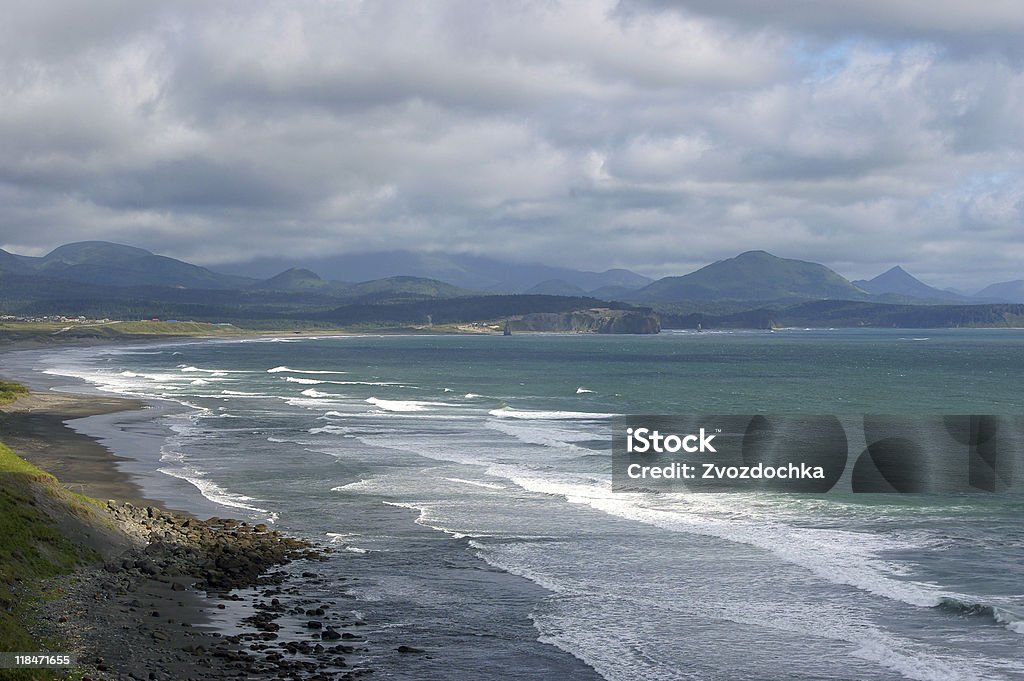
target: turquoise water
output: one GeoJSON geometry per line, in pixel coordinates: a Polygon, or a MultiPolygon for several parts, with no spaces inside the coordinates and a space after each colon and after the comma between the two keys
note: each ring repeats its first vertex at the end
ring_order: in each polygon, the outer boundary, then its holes
{"type": "Polygon", "coordinates": [[[775,333],[664,333],[658,336],[375,336],[235,342],[194,342],[139,348],[73,350],[49,355],[37,365],[54,375],[82,377],[105,390],[178,403],[184,409],[161,417],[172,433],[162,444],[156,474],[203,510],[272,520],[282,529],[331,542],[351,555],[338,569],[357,576],[353,607],[373,623],[380,651],[393,639],[432,650],[431,658],[381,659],[384,678],[831,679],[1024,679],[1024,501],[1018,495],[868,495],[825,497],[771,494],[631,494],[610,492],[610,416],[623,413],[1023,414],[1024,333],[1009,330],[877,331],[791,331],[775,333]]]}

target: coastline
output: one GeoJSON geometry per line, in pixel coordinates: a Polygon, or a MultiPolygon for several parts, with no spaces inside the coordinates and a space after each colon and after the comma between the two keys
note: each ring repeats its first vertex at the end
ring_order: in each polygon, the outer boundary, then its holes
{"type": "MultiPolygon", "coordinates": [[[[314,563],[328,559],[332,551],[244,521],[213,517],[205,521],[195,519],[203,507],[168,509],[168,500],[145,492],[137,477],[124,468],[137,460],[114,452],[105,437],[87,434],[74,426],[81,419],[108,419],[134,415],[146,422],[153,418],[150,402],[88,392],[50,391],[42,374],[22,371],[11,377],[33,384],[29,395],[0,407],[0,442],[31,464],[55,476],[60,489],[107,503],[100,511],[89,508],[87,520],[69,518],[48,508],[52,520],[71,541],[99,554],[101,562],[85,562],[72,572],[36,585],[52,595],[29,604],[29,631],[40,641],[59,642],[62,651],[78,656],[77,673],[84,679],[138,679],[279,678],[280,673],[303,679],[353,678],[369,671],[345,660],[358,650],[362,638],[338,628],[361,625],[302,597],[306,589],[296,583],[322,581],[314,563]],[[279,635],[277,619],[311,614],[321,625],[279,635]],[[279,569],[296,560],[302,564],[291,570],[279,569]]],[[[0,346],[0,357],[20,349],[51,349],[18,345],[0,346]]],[[[38,678],[30,672],[14,678],[38,678]]]]}
{"type": "Polygon", "coordinates": [[[34,390],[30,394],[9,405],[0,406],[0,439],[24,459],[57,477],[63,485],[73,491],[100,500],[117,499],[138,505],[163,507],[160,500],[147,498],[132,477],[117,466],[117,462],[128,460],[113,453],[96,438],[80,433],[65,425],[65,421],[146,408],[145,402],[123,398],[90,396],[53,392],[42,393],[34,390]]]}
{"type": "MultiPolygon", "coordinates": [[[[141,635],[108,632],[103,639],[107,652],[96,655],[107,669],[129,670],[127,652],[158,644],[157,678],[215,678],[216,672],[235,677],[239,665],[256,664],[245,670],[249,678],[277,677],[277,669],[264,666],[269,655],[287,654],[276,662],[331,663],[335,667],[328,672],[302,667],[299,678],[350,678],[373,669],[387,669],[392,678],[507,678],[510,668],[515,678],[536,678],[548,674],[586,681],[602,678],[584,659],[554,642],[540,639],[531,612],[550,591],[526,578],[490,564],[470,549],[466,542],[417,521],[418,511],[348,497],[337,500],[351,509],[335,518],[325,541],[339,551],[326,565],[294,566],[285,585],[261,585],[229,593],[168,590],[168,583],[152,584],[141,598],[136,585],[114,585],[107,574],[83,575],[66,596],[78,611],[70,618],[68,610],[42,609],[43,635],[66,640],[76,632],[139,629],[141,635]],[[452,614],[446,608],[408,598],[403,590],[411,579],[430,589],[452,589],[451,599],[479,597],[503,606],[500,619],[483,619],[473,610],[452,614]],[[365,551],[337,538],[362,534],[367,526],[403,543],[402,553],[365,551]],[[309,628],[310,618],[343,634],[342,649],[322,641],[323,630],[309,628]],[[398,584],[398,593],[380,602],[382,585],[398,584]],[[451,676],[453,660],[461,671],[475,670],[472,676],[451,676]],[[281,631],[263,630],[258,626],[276,625],[272,618],[279,616],[281,631]],[[169,640],[153,638],[157,629],[170,635],[169,640]],[[245,661],[255,652],[256,661],[245,661]],[[407,573],[415,565],[415,577],[407,573]]],[[[149,409],[118,411],[72,420],[67,427],[87,434],[106,456],[108,465],[130,475],[140,470],[143,493],[166,508],[181,508],[198,516],[204,502],[215,506],[201,515],[234,512],[207,499],[189,483],[155,472],[162,429],[157,408],[164,400],[124,401],[121,406],[151,405],[149,409]],[[173,487],[163,487],[169,494],[152,493],[146,473],[168,485],[181,485],[189,496],[178,495],[173,487]],[[148,428],[124,428],[131,423],[149,424],[148,428]],[[149,431],[135,438],[132,429],[149,431]]],[[[45,390],[80,390],[82,400],[109,396],[81,379],[39,373],[49,365],[35,360],[61,347],[45,347],[21,356],[36,359],[25,363],[14,377],[45,390]]],[[[324,541],[320,528],[304,527],[289,525],[294,535],[324,541]]],[[[177,341],[164,338],[131,345],[141,346],[177,341]]],[[[146,678],[148,671],[140,668],[137,678],[146,678]]],[[[128,570],[141,569],[132,561],[128,570]]],[[[98,673],[89,678],[109,678],[98,673]]]]}

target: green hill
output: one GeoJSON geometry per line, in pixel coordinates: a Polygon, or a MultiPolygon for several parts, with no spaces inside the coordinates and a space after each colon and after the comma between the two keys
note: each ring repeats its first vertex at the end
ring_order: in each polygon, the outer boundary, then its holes
{"type": "Polygon", "coordinates": [[[258,290],[283,291],[293,291],[297,292],[308,291],[323,293],[328,293],[335,289],[342,289],[342,285],[322,279],[315,273],[307,269],[299,268],[291,268],[269,279],[254,284],[252,288],[258,290]]]}
{"type": "Polygon", "coordinates": [[[830,299],[861,300],[869,295],[832,270],[820,264],[791,259],[780,258],[764,251],[749,251],[733,258],[716,262],[684,276],[668,277],[656,281],[633,294],[629,299],[645,302],[676,302],[694,300],[794,301],[799,300],[830,299]]]}
{"type": "Polygon", "coordinates": [[[346,287],[339,296],[352,301],[365,302],[375,302],[445,298],[452,298],[473,295],[474,292],[435,279],[407,276],[397,276],[362,282],[346,287]]]}
{"type": "Polygon", "coordinates": [[[569,283],[560,279],[553,279],[544,281],[523,292],[529,295],[547,295],[576,296],[587,295],[586,291],[580,287],[569,283]]]}
{"type": "Polygon", "coordinates": [[[217,273],[202,267],[171,258],[157,255],[143,249],[100,241],[89,241],[63,245],[41,258],[18,256],[6,253],[0,261],[0,269],[13,274],[32,274],[48,278],[101,286],[158,286],[180,288],[224,289],[240,288],[251,283],[250,279],[217,273]]]}

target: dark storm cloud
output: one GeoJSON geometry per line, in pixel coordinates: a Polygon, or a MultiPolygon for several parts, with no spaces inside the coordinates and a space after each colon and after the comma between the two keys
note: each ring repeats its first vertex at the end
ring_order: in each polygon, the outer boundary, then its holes
{"type": "Polygon", "coordinates": [[[409,2],[61,3],[7,3],[0,31],[0,201],[0,248],[39,254],[67,240],[119,240],[210,265],[269,255],[301,256],[402,248],[446,249],[589,268],[628,266],[653,275],[677,273],[748,248],[822,261],[851,276],[871,275],[897,262],[941,285],[979,286],[991,280],[1018,278],[1024,205],[1024,74],[1014,42],[1024,20],[1010,2],[873,2],[844,5],[813,1],[607,2],[409,2]]]}

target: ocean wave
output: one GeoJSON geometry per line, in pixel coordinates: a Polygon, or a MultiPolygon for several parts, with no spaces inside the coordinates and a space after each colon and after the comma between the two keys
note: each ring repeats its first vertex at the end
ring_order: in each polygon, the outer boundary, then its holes
{"type": "Polygon", "coordinates": [[[338,396],[331,393],[326,393],[310,388],[299,393],[307,397],[314,398],[327,398],[336,397],[338,396]]]}
{"type": "Polygon", "coordinates": [[[714,512],[722,502],[711,495],[701,495],[699,500],[688,501],[685,513],[644,506],[645,495],[618,493],[597,485],[547,480],[517,467],[495,464],[486,470],[488,474],[504,478],[529,491],[564,497],[568,502],[587,505],[602,512],[669,530],[711,536],[764,549],[788,562],[805,568],[828,582],[848,585],[896,601],[919,607],[935,607],[945,598],[973,600],[966,596],[945,591],[936,585],[901,579],[896,576],[907,572],[903,566],[879,557],[882,552],[908,548],[907,544],[890,537],[860,532],[815,528],[800,528],[764,519],[753,521],[719,518],[702,513],[699,504],[714,512]]]}
{"type": "Polygon", "coordinates": [[[977,617],[1004,625],[1010,630],[1024,635],[1024,614],[1013,611],[1003,606],[951,597],[943,597],[938,604],[933,607],[937,609],[964,617],[977,617]]]}
{"type": "Polygon", "coordinates": [[[320,379],[314,379],[300,378],[289,376],[284,378],[285,381],[305,385],[317,385],[322,384],[328,382],[320,379]]]}
{"type": "Polygon", "coordinates": [[[374,397],[370,397],[364,401],[387,411],[400,412],[415,412],[424,411],[432,407],[441,407],[450,406],[449,404],[440,402],[434,402],[403,400],[387,400],[374,397]]]}
{"type": "Polygon", "coordinates": [[[323,409],[326,404],[340,404],[340,402],[333,402],[326,397],[341,398],[342,396],[338,395],[329,395],[325,393],[321,393],[324,397],[297,397],[277,396],[287,404],[291,406],[299,407],[313,411],[319,411],[323,409]]]}
{"type": "Polygon", "coordinates": [[[349,483],[332,487],[330,491],[341,492],[376,492],[381,490],[381,480],[380,476],[370,476],[372,477],[362,479],[349,483]]]}
{"type": "Polygon", "coordinates": [[[576,394],[583,394],[594,393],[594,391],[583,387],[578,387],[576,390],[576,394]]]}
{"type": "Polygon", "coordinates": [[[343,371],[319,370],[304,370],[296,369],[285,366],[279,366],[266,370],[267,373],[279,373],[284,372],[306,374],[314,374],[337,375],[345,374],[349,372],[343,371]]]}
{"type": "Polygon", "coordinates": [[[617,414],[605,413],[597,413],[566,411],[543,411],[514,409],[510,407],[503,407],[487,412],[492,416],[499,418],[547,420],[567,420],[571,419],[590,420],[614,418],[617,414]]]}
{"type": "Polygon", "coordinates": [[[378,381],[327,381],[330,383],[341,385],[357,385],[380,386],[394,386],[404,388],[412,388],[416,389],[416,386],[405,385],[396,382],[378,381]]]}
{"type": "Polygon", "coordinates": [[[459,478],[445,478],[445,480],[453,482],[465,484],[482,488],[497,490],[503,490],[507,488],[499,484],[470,480],[459,478]]]}
{"type": "Polygon", "coordinates": [[[289,376],[284,378],[285,381],[305,385],[319,385],[323,384],[344,385],[392,386],[407,388],[412,388],[416,386],[408,386],[396,382],[380,381],[341,380],[312,379],[298,378],[289,376]]]}
{"type": "Polygon", "coordinates": [[[198,372],[203,373],[208,373],[214,376],[225,376],[231,373],[246,373],[244,372],[235,370],[217,369],[204,369],[189,365],[178,365],[179,370],[184,373],[194,373],[198,372]]]}
{"type": "Polygon", "coordinates": [[[307,431],[310,434],[320,434],[324,433],[329,434],[349,434],[353,429],[342,426],[328,425],[326,426],[312,428],[307,431]]]}
{"type": "Polygon", "coordinates": [[[270,511],[248,503],[256,500],[248,496],[229,492],[214,482],[205,477],[205,473],[196,470],[184,468],[160,468],[157,472],[184,480],[194,486],[204,498],[214,503],[224,506],[241,509],[262,514],[269,514],[270,511]]]}
{"type": "Polygon", "coordinates": [[[497,420],[487,424],[488,428],[513,437],[522,442],[556,448],[575,450],[582,454],[587,454],[593,451],[572,443],[594,439],[598,436],[592,432],[573,431],[555,427],[555,424],[541,424],[535,425],[529,422],[506,420],[497,420]]]}

